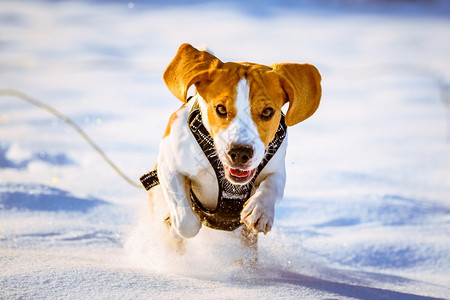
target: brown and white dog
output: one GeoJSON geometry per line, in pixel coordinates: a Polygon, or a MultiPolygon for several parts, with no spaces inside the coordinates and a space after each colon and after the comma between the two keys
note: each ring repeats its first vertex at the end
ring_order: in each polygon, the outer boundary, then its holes
{"type": "MultiPolygon", "coordinates": [[[[270,66],[250,63],[221,62],[218,58],[205,51],[200,51],[188,44],[182,44],[164,74],[164,79],[169,89],[183,104],[170,118],[160,146],[157,168],[158,185],[153,183],[150,190],[151,204],[155,220],[168,230],[167,235],[178,241],[196,236],[203,225],[211,224],[198,214],[198,205],[211,213],[212,219],[220,201],[232,201],[220,199],[220,186],[227,185],[234,187],[250,185],[250,192],[240,207],[228,208],[238,213],[237,218],[238,225],[223,229],[234,231],[248,244],[256,244],[256,233],[261,232],[266,233],[271,230],[274,219],[274,205],[283,198],[285,182],[285,156],[287,145],[287,139],[281,139],[275,151],[267,162],[267,158],[269,146],[281,128],[281,123],[292,126],[310,117],[317,110],[321,97],[320,74],[314,66],[307,64],[283,63],[270,66]],[[194,136],[190,123],[193,110],[198,111],[198,117],[211,141],[219,165],[214,167],[201,146],[202,140],[194,136]],[[187,95],[188,89],[194,85],[197,93],[188,102],[187,95]],[[281,109],[285,103],[290,103],[284,118],[281,109]],[[192,194],[196,194],[197,210],[193,202],[192,194]],[[221,179],[216,175],[220,172],[224,175],[221,179]],[[264,159],[266,164],[260,167],[264,159]]],[[[234,199],[232,195],[228,195],[228,199],[234,199]]]]}

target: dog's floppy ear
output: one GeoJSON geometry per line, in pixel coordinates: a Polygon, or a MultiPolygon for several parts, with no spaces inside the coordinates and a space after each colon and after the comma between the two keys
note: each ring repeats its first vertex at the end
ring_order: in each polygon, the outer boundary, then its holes
{"type": "Polygon", "coordinates": [[[209,79],[211,71],[216,69],[222,65],[221,61],[213,55],[205,51],[200,51],[196,49],[189,44],[185,43],[180,46],[176,55],[164,72],[163,78],[170,91],[179,99],[183,102],[186,103],[187,92],[190,86],[200,81],[209,79]]]}
{"type": "Polygon", "coordinates": [[[310,117],[316,110],[318,108],[321,97],[321,84],[320,86],[321,77],[318,71],[314,66],[307,64],[284,63],[280,64],[274,64],[270,67],[280,76],[282,86],[287,95],[289,103],[289,108],[286,115],[285,121],[288,126],[292,126],[310,117]]]}

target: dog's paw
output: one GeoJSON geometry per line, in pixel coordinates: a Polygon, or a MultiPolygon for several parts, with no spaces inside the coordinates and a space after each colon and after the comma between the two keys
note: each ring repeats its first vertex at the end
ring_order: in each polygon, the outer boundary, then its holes
{"type": "Polygon", "coordinates": [[[177,235],[181,238],[191,238],[197,235],[202,225],[197,217],[194,212],[187,210],[179,213],[171,219],[171,230],[176,237],[177,235]]]}
{"type": "Polygon", "coordinates": [[[262,232],[265,234],[271,230],[273,224],[274,218],[274,203],[271,201],[264,201],[263,197],[259,194],[259,198],[256,194],[248,200],[243,209],[241,213],[241,222],[246,225],[247,229],[252,230],[252,229],[256,232],[262,232]]]}

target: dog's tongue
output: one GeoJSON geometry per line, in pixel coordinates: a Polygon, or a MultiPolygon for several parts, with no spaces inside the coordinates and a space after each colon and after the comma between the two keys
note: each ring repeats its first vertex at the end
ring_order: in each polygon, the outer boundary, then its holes
{"type": "Polygon", "coordinates": [[[250,171],[244,171],[237,169],[230,168],[230,174],[236,177],[245,177],[250,176],[248,175],[252,172],[250,171]]]}

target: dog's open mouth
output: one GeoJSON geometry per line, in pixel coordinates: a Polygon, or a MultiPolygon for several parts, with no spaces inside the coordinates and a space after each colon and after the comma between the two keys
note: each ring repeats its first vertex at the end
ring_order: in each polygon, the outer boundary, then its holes
{"type": "Polygon", "coordinates": [[[229,179],[232,183],[239,184],[245,184],[249,182],[252,179],[256,172],[256,168],[251,170],[243,170],[229,167],[224,165],[225,174],[228,180],[229,179]]]}

